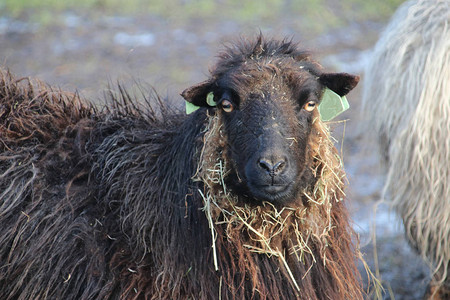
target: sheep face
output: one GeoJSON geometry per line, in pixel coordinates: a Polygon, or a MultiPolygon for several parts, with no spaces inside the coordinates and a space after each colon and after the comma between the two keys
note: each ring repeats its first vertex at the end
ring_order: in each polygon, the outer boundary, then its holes
{"type": "Polygon", "coordinates": [[[316,179],[310,166],[313,159],[307,156],[308,143],[314,121],[319,117],[317,109],[323,90],[327,86],[343,96],[356,85],[358,78],[345,73],[327,74],[321,72],[317,63],[310,61],[306,54],[289,50],[285,44],[269,45],[259,40],[254,46],[246,45],[239,49],[228,49],[214,69],[210,79],[186,90],[182,94],[185,99],[199,106],[210,107],[214,105],[219,112],[226,141],[225,149],[232,166],[232,174],[228,177],[231,188],[240,190],[240,194],[247,195],[249,199],[259,201],[269,201],[276,204],[285,204],[298,198],[299,191],[313,185],[316,179]],[[211,91],[214,96],[214,102],[211,101],[211,91]]]}
{"type": "Polygon", "coordinates": [[[277,75],[278,70],[252,71],[260,68],[255,64],[254,68],[247,66],[226,74],[218,81],[216,91],[218,108],[222,116],[223,126],[227,140],[227,152],[235,171],[235,176],[232,186],[244,189],[252,198],[263,201],[282,202],[295,198],[299,187],[304,185],[300,183],[305,172],[305,156],[308,137],[310,133],[315,107],[318,103],[321,92],[321,87],[311,74],[296,74],[291,76],[303,77],[302,92],[298,93],[297,87],[292,87],[286,79],[277,75]],[[237,82],[239,87],[232,83],[237,82]]]}

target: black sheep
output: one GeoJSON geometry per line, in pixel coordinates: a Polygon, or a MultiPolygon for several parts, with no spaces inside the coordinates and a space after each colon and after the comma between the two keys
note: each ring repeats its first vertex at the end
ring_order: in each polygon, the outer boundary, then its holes
{"type": "Polygon", "coordinates": [[[184,91],[181,96],[200,108],[191,115],[173,111],[157,99],[147,99],[146,104],[140,105],[122,89],[110,96],[110,105],[100,110],[78,96],[31,83],[29,79],[16,80],[5,71],[0,74],[0,299],[359,299],[363,297],[355,263],[358,253],[353,243],[346,209],[342,201],[345,176],[340,159],[317,108],[326,87],[343,96],[357,84],[359,78],[345,73],[324,73],[319,64],[290,41],[265,40],[262,36],[254,40],[240,42],[221,53],[209,79],[184,91]]]}

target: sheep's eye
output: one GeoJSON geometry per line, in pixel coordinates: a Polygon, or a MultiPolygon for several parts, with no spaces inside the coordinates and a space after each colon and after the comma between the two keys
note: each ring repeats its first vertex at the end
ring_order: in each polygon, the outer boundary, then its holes
{"type": "Polygon", "coordinates": [[[224,111],[228,113],[233,111],[234,107],[232,103],[228,100],[224,100],[221,102],[221,106],[224,111]]]}
{"type": "Polygon", "coordinates": [[[316,102],[312,101],[310,101],[306,103],[303,107],[306,111],[310,112],[313,111],[316,105],[316,102]]]}

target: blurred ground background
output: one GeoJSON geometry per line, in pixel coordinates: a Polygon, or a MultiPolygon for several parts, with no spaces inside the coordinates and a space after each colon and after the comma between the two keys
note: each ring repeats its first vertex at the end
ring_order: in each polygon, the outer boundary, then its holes
{"type": "MultiPolygon", "coordinates": [[[[167,0],[163,1],[145,0],[0,0],[0,67],[7,67],[17,76],[32,76],[68,91],[77,91],[85,97],[99,102],[109,83],[122,82],[132,89],[136,82],[155,87],[160,95],[169,97],[177,105],[184,105],[179,93],[187,87],[205,79],[210,65],[214,62],[216,53],[227,43],[243,36],[254,36],[261,32],[267,36],[292,38],[314,53],[328,70],[349,72],[363,75],[363,67],[379,34],[402,0],[367,1],[363,0],[270,0],[254,1],[224,0],[167,0]]],[[[355,229],[359,235],[364,256],[373,273],[377,274],[384,288],[382,299],[421,299],[429,279],[426,267],[405,242],[400,222],[386,204],[379,205],[375,215],[375,205],[380,198],[384,180],[383,170],[379,164],[375,146],[360,129],[365,124],[360,115],[361,84],[348,96],[352,108],[340,117],[340,121],[333,124],[335,136],[342,151],[349,180],[347,203],[351,211],[355,229]]],[[[361,275],[366,278],[364,270],[361,275]]]]}

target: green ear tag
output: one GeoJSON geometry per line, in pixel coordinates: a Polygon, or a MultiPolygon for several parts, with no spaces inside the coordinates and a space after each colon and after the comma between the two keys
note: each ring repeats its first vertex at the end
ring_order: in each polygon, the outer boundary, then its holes
{"type": "Polygon", "coordinates": [[[190,114],[194,112],[198,109],[200,108],[200,107],[193,104],[187,101],[185,101],[186,114],[190,114]]]}
{"type": "Polygon", "coordinates": [[[323,121],[329,121],[331,120],[349,108],[349,104],[345,96],[340,96],[334,92],[330,89],[326,88],[323,94],[322,99],[318,107],[322,122],[323,121]]]}
{"type": "Polygon", "coordinates": [[[209,92],[207,95],[207,99],[206,100],[207,104],[211,106],[215,106],[217,105],[215,101],[214,100],[214,96],[213,92],[209,92]]]}
{"type": "MultiPolygon", "coordinates": [[[[193,104],[187,101],[185,101],[186,109],[186,114],[190,114],[200,108],[200,107],[193,104]]],[[[214,96],[213,92],[209,92],[207,95],[206,101],[209,106],[215,106],[217,105],[215,101],[214,100],[214,96]]]]}

